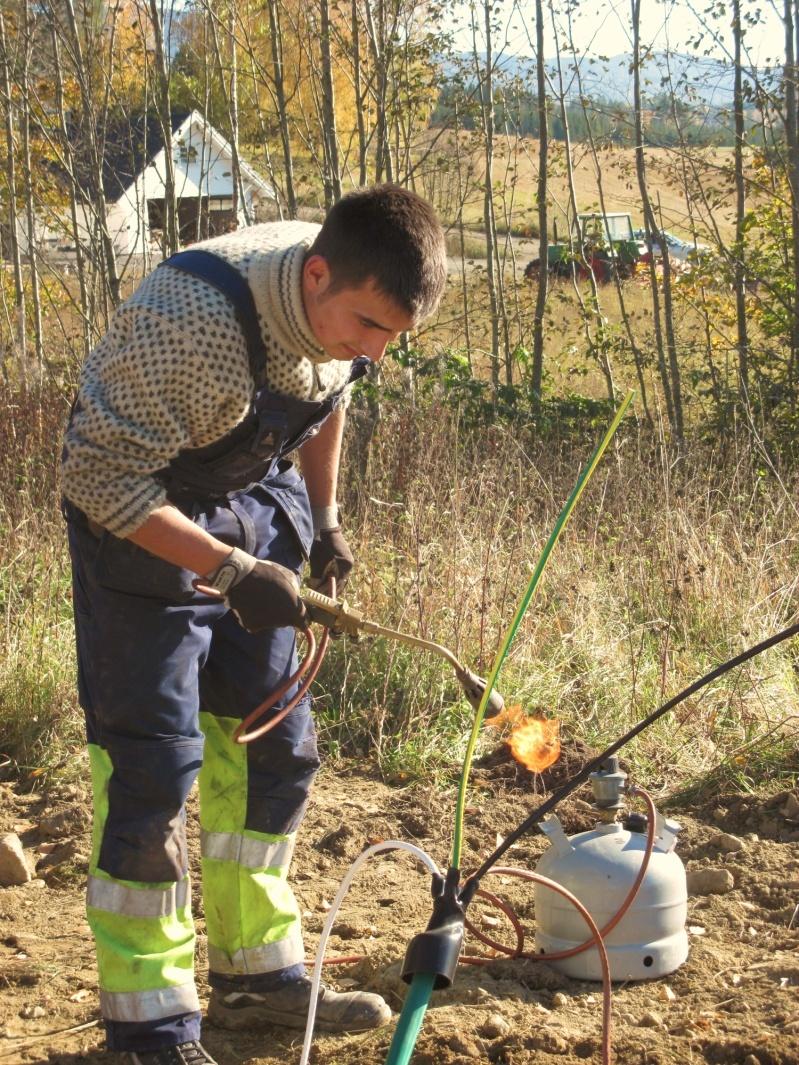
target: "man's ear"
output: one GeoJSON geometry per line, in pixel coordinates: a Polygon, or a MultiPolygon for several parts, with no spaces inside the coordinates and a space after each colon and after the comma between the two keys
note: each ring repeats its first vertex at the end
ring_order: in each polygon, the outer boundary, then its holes
{"type": "Polygon", "coordinates": [[[306,259],[303,265],[303,280],[308,291],[317,297],[323,295],[330,285],[332,278],[331,272],[326,259],[318,254],[313,254],[306,259]]]}

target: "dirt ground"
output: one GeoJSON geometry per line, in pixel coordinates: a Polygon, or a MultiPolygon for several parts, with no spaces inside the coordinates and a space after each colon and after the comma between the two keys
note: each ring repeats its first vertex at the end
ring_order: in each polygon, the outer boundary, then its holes
{"type": "MultiPolygon", "coordinates": [[[[613,986],[613,1060],[622,1065],[798,1065],[799,1053],[799,803],[794,793],[767,796],[718,796],[702,806],[667,809],[684,826],[677,849],[689,869],[722,868],[731,873],[735,887],[723,894],[692,895],[689,900],[690,957],[684,966],[664,979],[613,986]]],[[[28,885],[0,889],[0,1064],[38,1062],[100,1065],[104,1058],[96,1004],[97,977],[83,906],[83,882],[89,845],[89,804],[84,785],[57,786],[42,794],[21,794],[9,784],[0,784],[0,833],[17,832],[38,875],[28,885]]],[[[416,1065],[459,1065],[474,1061],[551,1065],[600,1061],[601,986],[567,979],[542,962],[498,958],[483,966],[461,965],[453,988],[433,995],[413,1060],[416,1065]]],[[[294,881],[303,910],[308,948],[313,950],[326,913],[347,867],[366,844],[393,837],[415,842],[445,867],[451,843],[455,791],[417,784],[390,786],[360,767],[338,765],[321,773],[295,856],[294,881]]],[[[405,991],[398,973],[409,936],[424,927],[430,914],[429,877],[407,853],[374,858],[356,881],[337,920],[327,954],[361,956],[355,964],[328,968],[327,980],[340,988],[376,989],[399,1011],[405,991]]],[[[466,823],[464,868],[473,867],[543,796],[540,779],[536,796],[530,775],[496,758],[475,771],[466,823]]],[[[222,1065],[282,1065],[299,1060],[302,1036],[271,1028],[259,1033],[228,1033],[206,1026],[203,1040],[222,1065]]],[[[390,1027],[368,1035],[318,1038],[311,1060],[342,1065],[384,1062],[392,1031],[390,1027]]],[[[532,885],[494,877],[484,885],[512,902],[533,939],[532,885]]],[[[576,797],[558,810],[569,834],[594,826],[594,815],[586,801],[576,797]]],[[[513,865],[531,868],[546,845],[541,835],[519,842],[509,856],[513,865]]],[[[200,994],[204,1000],[204,924],[198,891],[196,833],[193,829],[200,994]]],[[[496,914],[475,903],[469,916],[495,939],[504,936],[496,914]]],[[[486,953],[486,948],[470,938],[465,953],[486,953]]]]}

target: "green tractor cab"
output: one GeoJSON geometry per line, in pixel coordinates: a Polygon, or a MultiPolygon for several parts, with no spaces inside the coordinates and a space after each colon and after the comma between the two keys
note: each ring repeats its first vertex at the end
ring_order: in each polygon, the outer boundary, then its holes
{"type": "MultiPolygon", "coordinates": [[[[554,243],[547,247],[547,263],[549,272],[558,276],[570,277],[574,263],[578,276],[587,276],[589,269],[598,282],[608,282],[615,276],[622,278],[630,277],[634,273],[638,263],[647,260],[648,252],[645,244],[637,239],[633,229],[631,215],[626,213],[582,213],[577,217],[571,242],[558,241],[556,228],[554,243]]],[[[530,263],[525,272],[528,277],[535,276],[530,263]]]]}

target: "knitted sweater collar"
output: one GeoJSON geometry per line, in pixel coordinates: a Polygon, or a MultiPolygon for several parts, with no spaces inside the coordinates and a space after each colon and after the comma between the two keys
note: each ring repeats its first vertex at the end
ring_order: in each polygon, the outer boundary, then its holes
{"type": "Polygon", "coordinates": [[[309,237],[286,248],[277,249],[262,258],[253,271],[261,276],[249,278],[260,319],[273,338],[288,350],[300,354],[316,364],[330,362],[331,358],[318,343],[311,328],[304,305],[302,294],[302,271],[307,251],[313,238],[309,237]]]}

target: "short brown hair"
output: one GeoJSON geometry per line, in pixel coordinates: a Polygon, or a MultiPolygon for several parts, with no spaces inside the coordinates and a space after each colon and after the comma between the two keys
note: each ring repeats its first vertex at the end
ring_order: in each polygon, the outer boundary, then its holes
{"type": "Polygon", "coordinates": [[[308,254],[318,254],[326,260],[332,276],[331,290],[360,286],[371,278],[381,292],[418,321],[434,311],[443,293],[446,277],[446,253],[443,229],[432,206],[418,195],[398,185],[387,183],[348,193],[331,208],[308,254]]]}

